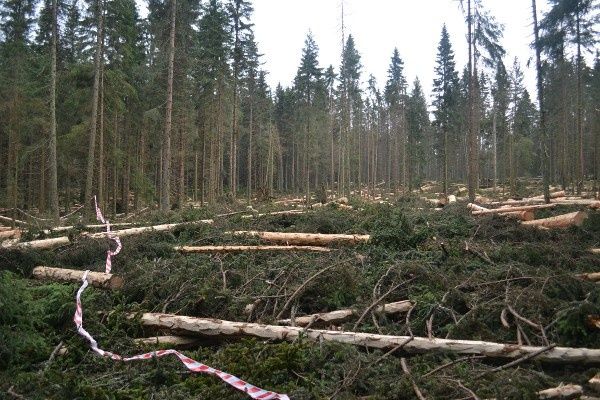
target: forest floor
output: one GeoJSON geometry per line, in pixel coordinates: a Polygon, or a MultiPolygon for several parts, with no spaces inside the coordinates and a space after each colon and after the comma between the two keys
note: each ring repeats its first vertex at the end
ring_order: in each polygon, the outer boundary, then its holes
{"type": "MultiPolygon", "coordinates": [[[[173,230],[122,238],[123,250],[113,260],[113,272],[125,279],[122,290],[87,289],[82,296],[85,326],[103,348],[126,356],[152,350],[157,346],[138,346],[133,339],[157,334],[141,325],[139,318],[127,318],[131,313],[154,312],[276,325],[278,313],[285,318],[354,307],[360,314],[375,302],[386,303],[409,299],[415,305],[409,315],[387,316],[369,312],[356,327],[356,319],[337,325],[339,330],[413,336],[493,341],[503,343],[600,348],[600,329],[589,324],[590,316],[600,315],[600,284],[577,279],[576,274],[600,271],[600,255],[591,254],[588,249],[600,246],[600,212],[591,210],[582,226],[559,230],[542,230],[496,215],[473,217],[461,201],[437,210],[417,196],[395,198],[390,205],[350,198],[351,210],[331,205],[300,214],[243,218],[242,214],[216,218],[219,213],[246,209],[244,204],[185,210],[164,214],[149,212],[134,220],[140,225],[214,218],[214,225],[184,225],[173,230]],[[259,244],[259,239],[227,235],[230,230],[371,234],[370,242],[355,246],[334,246],[330,253],[269,252],[211,255],[178,253],[173,246],[192,245],[259,244]]],[[[75,294],[80,285],[37,281],[31,278],[33,268],[39,265],[85,270],[103,271],[108,239],[80,239],[54,250],[30,250],[0,249],[0,399],[242,399],[248,397],[211,375],[189,373],[175,357],[124,363],[97,356],[74,328],[75,294]]],[[[511,360],[458,355],[448,352],[408,354],[399,349],[394,353],[325,341],[315,343],[301,339],[293,342],[214,338],[182,351],[189,357],[235,375],[259,387],[287,394],[293,399],[414,399],[416,387],[428,399],[537,399],[537,391],[565,384],[581,384],[586,395],[594,395],[587,381],[600,371],[600,365],[542,363],[534,358],[507,368],[499,368],[511,360]],[[411,374],[403,373],[403,356],[411,374]]],[[[537,218],[574,211],[585,207],[562,206],[537,212],[537,218]]],[[[266,202],[253,205],[260,213],[291,208],[285,205],[266,202]]],[[[40,230],[30,229],[20,240],[41,234],[40,230]]],[[[68,236],[76,236],[77,226],[68,236]]]]}

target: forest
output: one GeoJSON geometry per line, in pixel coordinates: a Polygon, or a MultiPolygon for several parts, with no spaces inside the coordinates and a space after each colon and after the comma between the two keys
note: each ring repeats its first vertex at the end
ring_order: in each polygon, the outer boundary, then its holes
{"type": "Polygon", "coordinates": [[[380,82],[364,66],[356,36],[341,29],[338,65],[321,65],[318,40],[307,31],[292,84],[271,86],[265,60],[278,54],[262,54],[255,36],[253,0],[3,0],[0,4],[0,206],[0,399],[182,399],[186,398],[261,399],[592,399],[600,397],[600,3],[596,0],[536,0],[529,1],[530,59],[508,58],[503,26],[486,7],[488,0],[457,0],[466,35],[459,44],[442,24],[436,49],[431,94],[418,78],[408,81],[401,47],[390,49],[386,79],[380,82]],[[529,67],[535,71],[536,91],[530,93],[524,74],[529,67]],[[468,60],[456,57],[458,46],[468,48],[468,60]]]}

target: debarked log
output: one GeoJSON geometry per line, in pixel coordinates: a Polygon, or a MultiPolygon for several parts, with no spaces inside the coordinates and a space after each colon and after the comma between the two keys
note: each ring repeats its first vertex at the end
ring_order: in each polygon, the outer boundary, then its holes
{"type": "Polygon", "coordinates": [[[587,213],[581,211],[572,213],[560,215],[548,218],[522,222],[523,225],[540,227],[547,228],[566,228],[572,226],[580,226],[587,217],[587,213]]]}
{"type": "MultiPolygon", "coordinates": [[[[68,282],[81,282],[85,271],[42,266],[34,267],[33,276],[35,279],[68,282]]],[[[111,289],[120,289],[123,285],[123,279],[116,275],[90,271],[87,276],[88,283],[95,287],[111,289]]]]}
{"type": "Polygon", "coordinates": [[[295,252],[299,251],[310,252],[330,252],[331,248],[317,246],[273,245],[252,246],[240,245],[225,245],[221,246],[178,246],[174,247],[175,250],[184,253],[228,253],[251,252],[267,252],[274,251],[295,252]]]}
{"type": "MultiPolygon", "coordinates": [[[[121,238],[123,237],[142,234],[150,232],[157,232],[168,231],[180,226],[196,224],[212,224],[214,220],[201,220],[201,221],[177,223],[133,228],[111,231],[111,235],[121,238]]],[[[72,241],[70,239],[67,235],[55,238],[43,239],[17,243],[6,246],[7,248],[28,249],[49,249],[68,244],[72,241]]],[[[98,233],[83,233],[79,236],[84,237],[99,239],[107,236],[106,232],[100,232],[98,233]]]]}
{"type": "Polygon", "coordinates": [[[273,232],[253,231],[234,231],[227,233],[237,236],[247,236],[258,237],[261,239],[269,242],[282,243],[293,245],[302,245],[325,246],[333,243],[350,244],[366,243],[370,240],[370,235],[333,234],[296,233],[273,232]]]}
{"type": "Polygon", "coordinates": [[[555,388],[545,389],[536,393],[540,399],[566,399],[579,398],[578,396],[583,395],[583,388],[579,385],[568,384],[566,385],[561,385],[555,388]]]}
{"type": "MultiPolygon", "coordinates": [[[[314,326],[320,324],[334,324],[344,322],[353,317],[358,316],[359,310],[355,309],[343,309],[340,310],[297,317],[294,320],[295,325],[300,326],[306,326],[310,325],[314,326]]],[[[411,301],[405,300],[386,304],[379,306],[373,310],[377,313],[389,315],[408,312],[412,308],[413,304],[411,301]]],[[[281,325],[290,325],[293,321],[290,319],[277,320],[277,323],[281,325]]]]}
{"type": "Polygon", "coordinates": [[[144,326],[169,330],[182,333],[216,337],[255,337],[263,339],[293,341],[302,338],[312,341],[318,342],[322,340],[381,349],[391,349],[401,345],[404,352],[409,353],[442,352],[451,352],[461,354],[478,354],[493,358],[515,359],[536,353],[540,353],[533,358],[542,362],[562,363],[600,364],[600,349],[558,347],[548,348],[545,352],[543,347],[527,346],[472,340],[462,340],[385,335],[365,333],[335,331],[271,325],[227,321],[223,320],[154,313],[143,313],[141,317],[141,322],[144,326]]]}

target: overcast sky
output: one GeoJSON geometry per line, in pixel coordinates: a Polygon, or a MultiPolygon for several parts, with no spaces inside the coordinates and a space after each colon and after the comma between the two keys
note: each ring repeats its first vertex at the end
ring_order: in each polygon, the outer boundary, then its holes
{"type": "MultiPolygon", "coordinates": [[[[362,58],[363,71],[362,80],[366,82],[370,73],[375,76],[380,87],[384,85],[393,48],[397,47],[405,64],[405,74],[411,87],[415,77],[419,78],[429,100],[433,78],[436,54],[443,23],[447,25],[459,70],[463,68],[467,59],[466,28],[458,0],[344,0],[345,32],[354,36],[357,48],[362,58]]],[[[337,69],[340,63],[341,45],[341,0],[254,0],[254,28],[265,69],[269,72],[269,82],[274,87],[279,83],[285,86],[290,85],[297,71],[306,34],[311,30],[319,48],[319,62],[323,68],[331,64],[337,69]]],[[[534,54],[529,45],[533,39],[531,5],[530,0],[485,0],[483,5],[506,27],[502,44],[507,49],[506,66],[510,67],[515,56],[520,59],[526,78],[526,83],[532,97],[536,96],[534,62],[527,68],[526,63],[534,54]]],[[[538,14],[548,9],[547,0],[538,0],[538,14]]]]}

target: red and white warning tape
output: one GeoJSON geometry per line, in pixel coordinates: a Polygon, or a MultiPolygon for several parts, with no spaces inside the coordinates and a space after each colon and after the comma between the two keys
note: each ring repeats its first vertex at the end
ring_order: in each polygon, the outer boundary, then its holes
{"type": "Polygon", "coordinates": [[[98,206],[96,196],[94,196],[94,200],[96,213],[96,216],[99,222],[106,225],[106,233],[108,238],[114,241],[117,245],[116,249],[113,251],[109,248],[107,251],[106,265],[105,269],[105,273],[110,274],[112,267],[112,256],[116,255],[121,251],[122,247],[121,241],[115,234],[111,232],[110,227],[110,222],[104,218],[100,209],[98,206]]]}
{"type": "MultiPolygon", "coordinates": [[[[99,348],[97,342],[83,327],[83,312],[81,300],[81,295],[88,285],[87,275],[89,271],[85,271],[82,279],[83,283],[77,292],[76,297],[76,310],[73,319],[79,334],[85,338],[90,344],[91,349],[98,354],[104,357],[108,357],[114,360],[127,362],[137,360],[145,360],[168,355],[175,355],[190,371],[214,375],[218,377],[228,384],[237,389],[244,392],[254,399],[269,400],[273,399],[286,400],[290,400],[287,395],[264,390],[248,383],[232,375],[206,365],[187,357],[181,353],[173,349],[156,351],[133,356],[131,357],[125,357],[99,348]]],[[[96,212],[99,220],[107,225],[107,236],[118,244],[115,251],[108,251],[106,263],[106,273],[110,273],[111,267],[111,257],[119,253],[122,247],[119,238],[111,234],[109,222],[105,221],[100,210],[96,203],[96,212]]]]}

